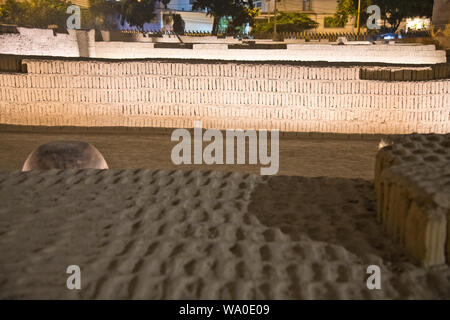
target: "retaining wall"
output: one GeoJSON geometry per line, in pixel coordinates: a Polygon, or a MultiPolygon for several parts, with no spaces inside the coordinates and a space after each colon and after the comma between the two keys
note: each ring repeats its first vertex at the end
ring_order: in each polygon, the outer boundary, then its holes
{"type": "Polygon", "coordinates": [[[120,126],[143,127],[192,127],[194,120],[202,120],[204,128],[233,129],[265,128],[297,132],[318,132],[384,134],[398,134],[416,132],[430,132],[443,133],[450,132],[450,81],[400,82],[367,81],[359,79],[360,67],[307,66],[276,64],[211,63],[168,61],[130,61],[126,62],[47,60],[23,59],[29,74],[0,74],[0,123],[7,124],[59,126],[120,126]]]}

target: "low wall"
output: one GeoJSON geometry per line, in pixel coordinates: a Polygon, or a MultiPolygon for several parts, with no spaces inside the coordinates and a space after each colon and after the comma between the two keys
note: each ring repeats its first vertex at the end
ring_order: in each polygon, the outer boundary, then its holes
{"type": "Polygon", "coordinates": [[[69,34],[58,34],[54,35],[52,30],[48,29],[35,29],[18,27],[19,34],[0,34],[0,53],[4,54],[23,55],[61,56],[62,57],[79,57],[80,55],[76,32],[72,30],[69,30],[69,34]]]}
{"type": "Polygon", "coordinates": [[[360,78],[366,80],[400,81],[424,81],[442,79],[450,79],[450,64],[438,64],[427,67],[390,67],[363,67],[360,71],[360,78]]]}
{"type": "MultiPolygon", "coordinates": [[[[94,29],[90,31],[78,30],[69,30],[69,34],[59,34],[53,35],[53,30],[39,29],[18,28],[19,34],[0,34],[0,54],[32,55],[47,56],[104,58],[119,59],[148,58],[163,59],[167,58],[180,59],[205,59],[233,61],[311,61],[381,63],[398,64],[434,64],[447,62],[445,51],[437,51],[434,46],[397,44],[391,45],[352,45],[350,41],[347,45],[329,44],[325,43],[281,44],[285,49],[276,48],[273,43],[263,45],[272,47],[272,49],[260,49],[256,46],[237,46],[234,39],[218,39],[195,37],[184,37],[185,42],[189,44],[197,43],[224,44],[228,46],[220,46],[206,50],[195,46],[191,49],[161,48],[153,47],[152,43],[166,42],[175,44],[179,42],[177,37],[148,38],[140,34],[122,35],[129,40],[140,42],[113,41],[96,42],[94,29]]],[[[102,37],[115,39],[114,34],[102,32],[102,37]]]]}
{"type": "Polygon", "coordinates": [[[244,50],[242,45],[235,49],[232,44],[210,44],[207,50],[196,46],[192,49],[178,49],[174,48],[166,49],[152,47],[152,43],[134,43],[131,47],[129,42],[96,42],[96,57],[101,58],[119,59],[136,58],[146,58],[163,59],[167,58],[178,59],[198,59],[234,61],[311,61],[344,62],[380,63],[399,64],[429,64],[446,63],[446,51],[438,51],[427,46],[413,45],[408,46],[386,45],[347,45],[341,46],[333,44],[287,44],[287,49],[253,49],[249,46],[244,50]]]}
{"type": "Polygon", "coordinates": [[[398,134],[416,132],[430,132],[443,133],[450,132],[450,81],[400,82],[367,81],[359,79],[359,67],[313,66],[270,64],[215,63],[168,61],[130,61],[126,62],[93,60],[81,61],[23,59],[29,74],[0,74],[0,124],[70,126],[190,127],[194,120],[202,120],[204,128],[233,129],[265,128],[296,132],[319,132],[373,134],[398,134]]]}
{"type": "Polygon", "coordinates": [[[95,53],[97,57],[108,58],[112,59],[120,57],[130,56],[130,58],[143,58],[147,56],[149,51],[154,49],[154,43],[148,43],[126,42],[95,42],[95,53]]]}
{"type": "Polygon", "coordinates": [[[221,43],[225,44],[230,43],[240,43],[240,40],[236,39],[233,37],[218,38],[217,36],[196,36],[180,35],[179,38],[175,35],[170,35],[152,36],[149,34],[144,35],[143,33],[138,32],[128,33],[120,31],[100,31],[101,39],[105,42],[141,42],[148,43],[173,42],[178,43],[180,38],[185,43],[221,43]]]}

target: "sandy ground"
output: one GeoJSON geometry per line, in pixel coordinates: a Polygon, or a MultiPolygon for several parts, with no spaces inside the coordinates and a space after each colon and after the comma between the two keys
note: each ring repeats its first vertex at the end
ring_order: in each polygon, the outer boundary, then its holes
{"type": "Polygon", "coordinates": [[[71,299],[81,298],[158,299],[326,299],[434,298],[450,299],[450,272],[447,266],[428,270],[416,266],[400,254],[401,250],[386,237],[375,219],[372,183],[359,179],[287,177],[263,177],[254,175],[208,171],[154,171],[150,170],[62,171],[53,170],[44,172],[3,172],[0,178],[0,298],[71,299]],[[80,266],[82,274],[82,290],[72,292],[66,288],[66,267],[74,264],[80,266]],[[371,291],[366,288],[366,268],[373,263],[381,267],[382,289],[371,291]]]}
{"type": "MultiPolygon", "coordinates": [[[[175,169],[190,170],[195,169],[228,171],[259,174],[261,166],[247,165],[190,165],[175,166],[172,162],[170,157],[172,148],[178,143],[170,141],[170,133],[152,132],[135,134],[131,133],[92,133],[80,132],[76,133],[48,132],[41,130],[30,132],[16,132],[4,131],[0,130],[0,170],[17,170],[21,169],[25,160],[32,151],[40,145],[55,140],[79,140],[93,144],[104,156],[110,168],[123,169],[149,168],[154,169],[175,169]]],[[[375,138],[367,139],[345,139],[329,138],[325,139],[309,138],[286,138],[280,137],[280,175],[313,177],[317,176],[374,179],[375,157],[380,139],[375,138]]]]}
{"type": "Polygon", "coordinates": [[[376,220],[373,184],[374,162],[379,140],[335,139],[282,139],[280,143],[280,176],[264,177],[257,175],[260,167],[244,166],[192,166],[175,167],[170,160],[171,143],[168,134],[49,133],[50,132],[0,132],[0,298],[67,299],[350,299],[450,299],[450,270],[446,266],[429,269],[420,268],[402,254],[402,250],[390,240],[376,220]],[[18,171],[29,153],[40,144],[60,139],[92,142],[103,154],[113,170],[71,170],[22,173],[18,171]],[[66,268],[70,265],[80,265],[82,274],[82,289],[74,292],[66,288],[66,268]],[[382,290],[367,290],[368,265],[377,265],[381,267],[382,290]]]}

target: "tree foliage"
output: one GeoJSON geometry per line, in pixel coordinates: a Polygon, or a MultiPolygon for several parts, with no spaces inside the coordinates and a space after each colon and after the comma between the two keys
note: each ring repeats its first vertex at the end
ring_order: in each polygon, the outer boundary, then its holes
{"type": "Polygon", "coordinates": [[[40,28],[46,28],[51,25],[65,26],[68,17],[66,10],[71,3],[63,0],[27,0],[23,1],[11,0],[7,0],[4,4],[0,5],[0,23],[15,24],[20,26],[24,26],[40,28]]]}
{"type": "Polygon", "coordinates": [[[168,9],[168,4],[169,4],[171,0],[160,0],[161,4],[163,4],[164,8],[167,9],[168,9]]]}
{"type": "MultiPolygon", "coordinates": [[[[339,26],[346,25],[351,18],[356,18],[358,11],[358,0],[338,0],[337,10],[334,16],[332,21],[330,21],[332,25],[339,26]]],[[[367,20],[368,16],[366,12],[367,7],[372,4],[373,0],[361,0],[361,12],[360,21],[362,26],[365,25],[365,21],[367,20]]],[[[356,25],[356,20],[355,23],[356,25]]]]}
{"type": "MultiPolygon", "coordinates": [[[[155,10],[160,3],[167,5],[170,0],[122,0],[118,1],[106,0],[89,0],[90,5],[89,9],[82,9],[82,13],[81,20],[83,28],[116,29],[119,18],[122,25],[126,23],[143,31],[144,24],[153,21],[156,16],[155,10]]],[[[63,29],[66,25],[66,21],[69,16],[66,11],[71,4],[71,1],[59,0],[6,0],[5,4],[0,5],[0,23],[15,24],[20,26],[24,26],[40,28],[46,28],[50,25],[57,25],[63,29]]]]}
{"type": "MultiPolygon", "coordinates": [[[[306,30],[311,29],[318,27],[318,23],[310,18],[306,15],[302,13],[284,12],[280,12],[277,16],[277,32],[302,32],[306,30]]],[[[265,21],[257,22],[253,28],[252,32],[257,33],[271,33],[274,28],[274,19],[269,21],[265,21]]]]}
{"type": "Polygon", "coordinates": [[[253,27],[255,23],[255,19],[259,14],[259,9],[252,7],[243,7],[243,10],[236,10],[236,14],[230,18],[228,18],[227,34],[231,34],[242,33],[244,28],[247,24],[253,27]]]}
{"type": "Polygon", "coordinates": [[[153,21],[156,17],[155,11],[156,7],[156,0],[123,0],[120,9],[121,19],[120,21],[123,26],[127,22],[131,26],[135,27],[143,32],[144,24],[153,21]]]}
{"type": "Polygon", "coordinates": [[[119,1],[99,0],[89,0],[89,8],[83,12],[82,19],[82,23],[83,27],[88,28],[92,28],[106,30],[112,30],[117,29],[118,25],[118,19],[120,16],[120,12],[121,4],[119,1]]]}
{"type": "Polygon", "coordinates": [[[402,20],[409,17],[413,17],[417,16],[424,17],[431,17],[432,15],[434,1],[432,0],[373,0],[373,4],[378,5],[381,9],[382,19],[389,23],[393,30],[397,30],[402,20]]]}
{"type": "Polygon", "coordinates": [[[219,30],[219,23],[222,18],[227,18],[228,22],[228,28],[227,32],[234,33],[241,27],[246,24],[253,25],[254,23],[254,19],[258,13],[258,11],[254,6],[252,0],[195,0],[193,6],[193,10],[206,10],[207,14],[214,17],[212,32],[213,35],[217,35],[219,30]]]}
{"type": "MultiPolygon", "coordinates": [[[[361,15],[360,22],[363,26],[367,20],[368,16],[366,12],[367,7],[371,5],[378,5],[381,10],[381,18],[384,22],[389,24],[394,31],[397,30],[402,20],[406,18],[418,16],[423,17],[431,17],[433,8],[433,0],[361,0],[361,15]]],[[[334,24],[346,24],[351,17],[356,17],[358,10],[358,0],[338,0],[338,4],[337,11],[334,17],[334,24]]]]}
{"type": "Polygon", "coordinates": [[[176,34],[181,35],[183,35],[185,31],[185,23],[180,14],[174,14],[173,17],[173,30],[176,34]]]}

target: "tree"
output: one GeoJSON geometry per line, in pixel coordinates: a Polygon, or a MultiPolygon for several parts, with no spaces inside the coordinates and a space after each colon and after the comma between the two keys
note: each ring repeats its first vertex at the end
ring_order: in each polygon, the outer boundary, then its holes
{"type": "Polygon", "coordinates": [[[256,17],[259,13],[259,9],[252,7],[243,7],[242,9],[238,8],[235,9],[235,15],[228,19],[227,34],[232,34],[241,33],[246,25],[254,26],[256,17]]]}
{"type": "Polygon", "coordinates": [[[39,28],[46,28],[50,25],[57,25],[60,27],[65,27],[68,16],[66,12],[67,8],[72,3],[62,0],[26,0],[22,2],[14,0],[7,0],[4,4],[0,6],[0,22],[39,28]]]}
{"type": "Polygon", "coordinates": [[[117,28],[117,22],[120,15],[120,9],[121,7],[120,2],[116,1],[104,0],[89,0],[89,8],[85,14],[83,11],[83,17],[82,22],[84,27],[100,29],[109,30],[113,30],[117,28]]]}
{"type": "Polygon", "coordinates": [[[389,23],[393,31],[397,30],[400,24],[405,18],[418,16],[423,17],[432,17],[433,6],[434,0],[373,0],[373,4],[375,4],[379,6],[381,10],[381,14],[384,21],[389,23]]]}
{"type": "MultiPolygon", "coordinates": [[[[317,22],[311,19],[306,15],[302,13],[286,12],[280,12],[277,16],[277,30],[280,32],[302,32],[306,30],[315,28],[319,25],[317,22]]],[[[273,32],[274,26],[274,18],[268,21],[257,22],[255,26],[252,30],[253,33],[269,33],[273,32]]]]}
{"type": "MultiPolygon", "coordinates": [[[[386,23],[388,23],[393,31],[397,30],[400,24],[405,18],[418,16],[423,17],[432,17],[433,0],[361,0],[361,25],[364,25],[368,17],[366,10],[369,5],[378,5],[381,10],[381,19],[386,23]]],[[[358,0],[338,0],[338,5],[336,14],[334,16],[334,24],[346,24],[350,17],[357,17],[358,0]]]]}
{"type": "Polygon", "coordinates": [[[26,6],[22,3],[18,2],[15,0],[7,0],[4,4],[0,5],[0,22],[2,23],[9,24],[22,25],[22,22],[25,21],[26,11],[26,6]]]}
{"type": "Polygon", "coordinates": [[[253,24],[255,15],[253,14],[254,6],[252,0],[195,0],[193,6],[193,10],[206,10],[208,15],[213,16],[214,20],[213,22],[212,33],[213,35],[217,35],[219,30],[219,25],[221,18],[226,17],[231,23],[231,28],[235,30],[239,23],[246,24],[246,23],[253,24]]]}
{"type": "Polygon", "coordinates": [[[156,16],[155,12],[156,6],[156,0],[123,0],[120,10],[121,18],[120,22],[123,26],[127,22],[130,26],[137,27],[140,31],[144,31],[144,24],[150,22],[154,20],[156,16]]]}
{"type": "MultiPolygon", "coordinates": [[[[117,20],[120,16],[120,21],[123,26],[126,21],[130,25],[142,30],[145,23],[150,22],[156,17],[155,10],[156,6],[159,2],[167,4],[170,0],[122,0],[118,1],[114,0],[89,0],[90,4],[90,9],[82,11],[82,23],[84,27],[114,29],[117,27],[117,20]]],[[[0,5],[0,23],[6,23],[41,28],[46,28],[50,25],[57,25],[61,28],[65,28],[68,15],[66,11],[71,2],[63,0],[6,0],[5,4],[0,5]]]]}
{"type": "Polygon", "coordinates": [[[165,9],[168,9],[168,4],[169,4],[171,0],[160,0],[160,1],[163,5],[165,9]]]}
{"type": "MultiPolygon", "coordinates": [[[[358,0],[338,0],[338,4],[336,13],[333,17],[332,21],[329,21],[332,26],[345,26],[348,22],[350,18],[356,18],[358,13],[358,0]]],[[[365,25],[365,21],[367,20],[368,16],[366,12],[367,7],[372,4],[373,0],[361,0],[361,14],[360,19],[361,25],[365,25]]],[[[356,25],[356,20],[355,23],[356,25]]]]}
{"type": "Polygon", "coordinates": [[[185,23],[180,14],[174,14],[173,17],[173,30],[176,34],[181,35],[183,35],[185,31],[185,23]]]}

